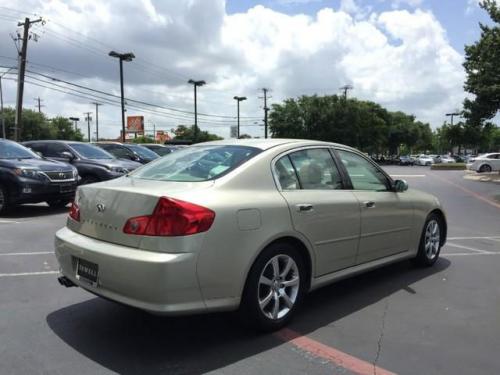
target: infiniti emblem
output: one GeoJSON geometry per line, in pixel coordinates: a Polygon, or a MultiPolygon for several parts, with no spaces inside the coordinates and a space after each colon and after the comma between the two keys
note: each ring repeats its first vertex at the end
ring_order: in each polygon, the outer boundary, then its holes
{"type": "Polygon", "coordinates": [[[105,211],[105,207],[104,204],[98,203],[96,206],[98,212],[103,212],[105,211]]]}

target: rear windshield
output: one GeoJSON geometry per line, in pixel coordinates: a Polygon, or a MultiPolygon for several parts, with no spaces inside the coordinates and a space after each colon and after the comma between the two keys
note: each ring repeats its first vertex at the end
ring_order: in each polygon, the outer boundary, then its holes
{"type": "Polygon", "coordinates": [[[139,145],[135,145],[129,144],[126,147],[135,152],[139,155],[144,158],[150,159],[154,159],[158,158],[158,154],[157,154],[145,147],[139,145]]]}
{"type": "Polygon", "coordinates": [[[130,175],[135,178],[164,181],[177,181],[188,182],[203,181],[215,179],[229,172],[259,153],[261,150],[253,147],[237,146],[193,146],[169,154],[162,158],[145,166],[130,175]]]}
{"type": "Polygon", "coordinates": [[[96,146],[90,144],[78,143],[70,143],[69,145],[79,154],[85,158],[90,159],[114,159],[114,156],[100,148],[96,146]]]}

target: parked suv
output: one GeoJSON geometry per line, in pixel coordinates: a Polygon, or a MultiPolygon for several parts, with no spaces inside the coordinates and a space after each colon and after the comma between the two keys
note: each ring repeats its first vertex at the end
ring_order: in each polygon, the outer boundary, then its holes
{"type": "Polygon", "coordinates": [[[135,161],[144,164],[146,164],[158,158],[158,154],[148,149],[137,144],[124,144],[116,142],[98,142],[100,143],[95,143],[95,145],[105,150],[113,155],[118,158],[127,159],[135,161]]]}
{"type": "Polygon", "coordinates": [[[132,161],[120,160],[107,152],[91,144],[73,141],[31,141],[23,143],[28,147],[48,158],[60,161],[65,161],[70,163],[76,167],[81,178],[81,184],[85,184],[113,179],[121,176],[137,168],[140,164],[132,161]]]}
{"type": "Polygon", "coordinates": [[[15,142],[0,138],[0,214],[4,213],[12,206],[16,204],[46,202],[53,207],[63,207],[73,199],[78,181],[78,172],[74,167],[66,163],[49,160],[42,158],[27,148],[15,142]]]}

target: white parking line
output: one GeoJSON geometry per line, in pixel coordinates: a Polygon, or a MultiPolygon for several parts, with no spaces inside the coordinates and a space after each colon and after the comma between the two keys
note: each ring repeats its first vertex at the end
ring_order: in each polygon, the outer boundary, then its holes
{"type": "Polygon", "coordinates": [[[488,255],[500,255],[500,253],[498,252],[485,252],[487,251],[480,253],[442,253],[442,256],[446,257],[449,256],[469,256],[488,255]]]}
{"type": "Polygon", "coordinates": [[[27,252],[9,253],[0,253],[0,256],[15,256],[32,255],[41,255],[50,254],[54,254],[54,251],[45,251],[43,252],[27,252]]]}
{"type": "Polygon", "coordinates": [[[471,237],[449,237],[446,239],[451,240],[459,240],[476,239],[487,239],[496,240],[500,240],[500,236],[475,236],[471,237]]]}
{"type": "Polygon", "coordinates": [[[407,175],[409,174],[405,175],[389,175],[392,177],[405,177],[407,178],[411,177],[415,177],[419,178],[426,177],[426,175],[425,174],[419,175],[411,174],[407,175]]]}
{"type": "Polygon", "coordinates": [[[453,244],[448,242],[447,243],[446,245],[452,247],[464,249],[475,252],[480,253],[488,253],[488,251],[478,249],[470,247],[457,244],[453,244]]]}
{"type": "Polygon", "coordinates": [[[18,224],[22,222],[11,220],[0,220],[0,224],[18,224]]]}
{"type": "Polygon", "coordinates": [[[14,273],[6,273],[0,274],[0,277],[6,277],[25,276],[45,275],[59,274],[59,271],[42,271],[40,272],[34,272],[14,273]]]}

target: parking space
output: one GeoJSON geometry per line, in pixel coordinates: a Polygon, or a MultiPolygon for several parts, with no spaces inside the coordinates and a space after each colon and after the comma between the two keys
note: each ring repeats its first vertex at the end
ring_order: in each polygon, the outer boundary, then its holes
{"type": "Polygon", "coordinates": [[[425,167],[390,167],[385,169],[395,178],[405,178],[412,187],[432,193],[439,197],[448,213],[448,240],[435,267],[427,269],[414,268],[407,262],[398,263],[336,284],[311,293],[293,323],[287,328],[277,333],[265,335],[253,333],[245,328],[237,314],[230,313],[174,318],[157,317],[95,297],[77,288],[65,289],[57,284],[57,266],[53,252],[53,237],[56,230],[65,224],[66,213],[40,205],[24,206],[9,216],[0,218],[0,373],[13,374],[49,373],[108,374],[112,373],[141,374],[305,374],[500,374],[498,308],[500,300],[500,203],[496,200],[500,192],[500,184],[463,180],[463,171],[433,171],[425,167]]]}

